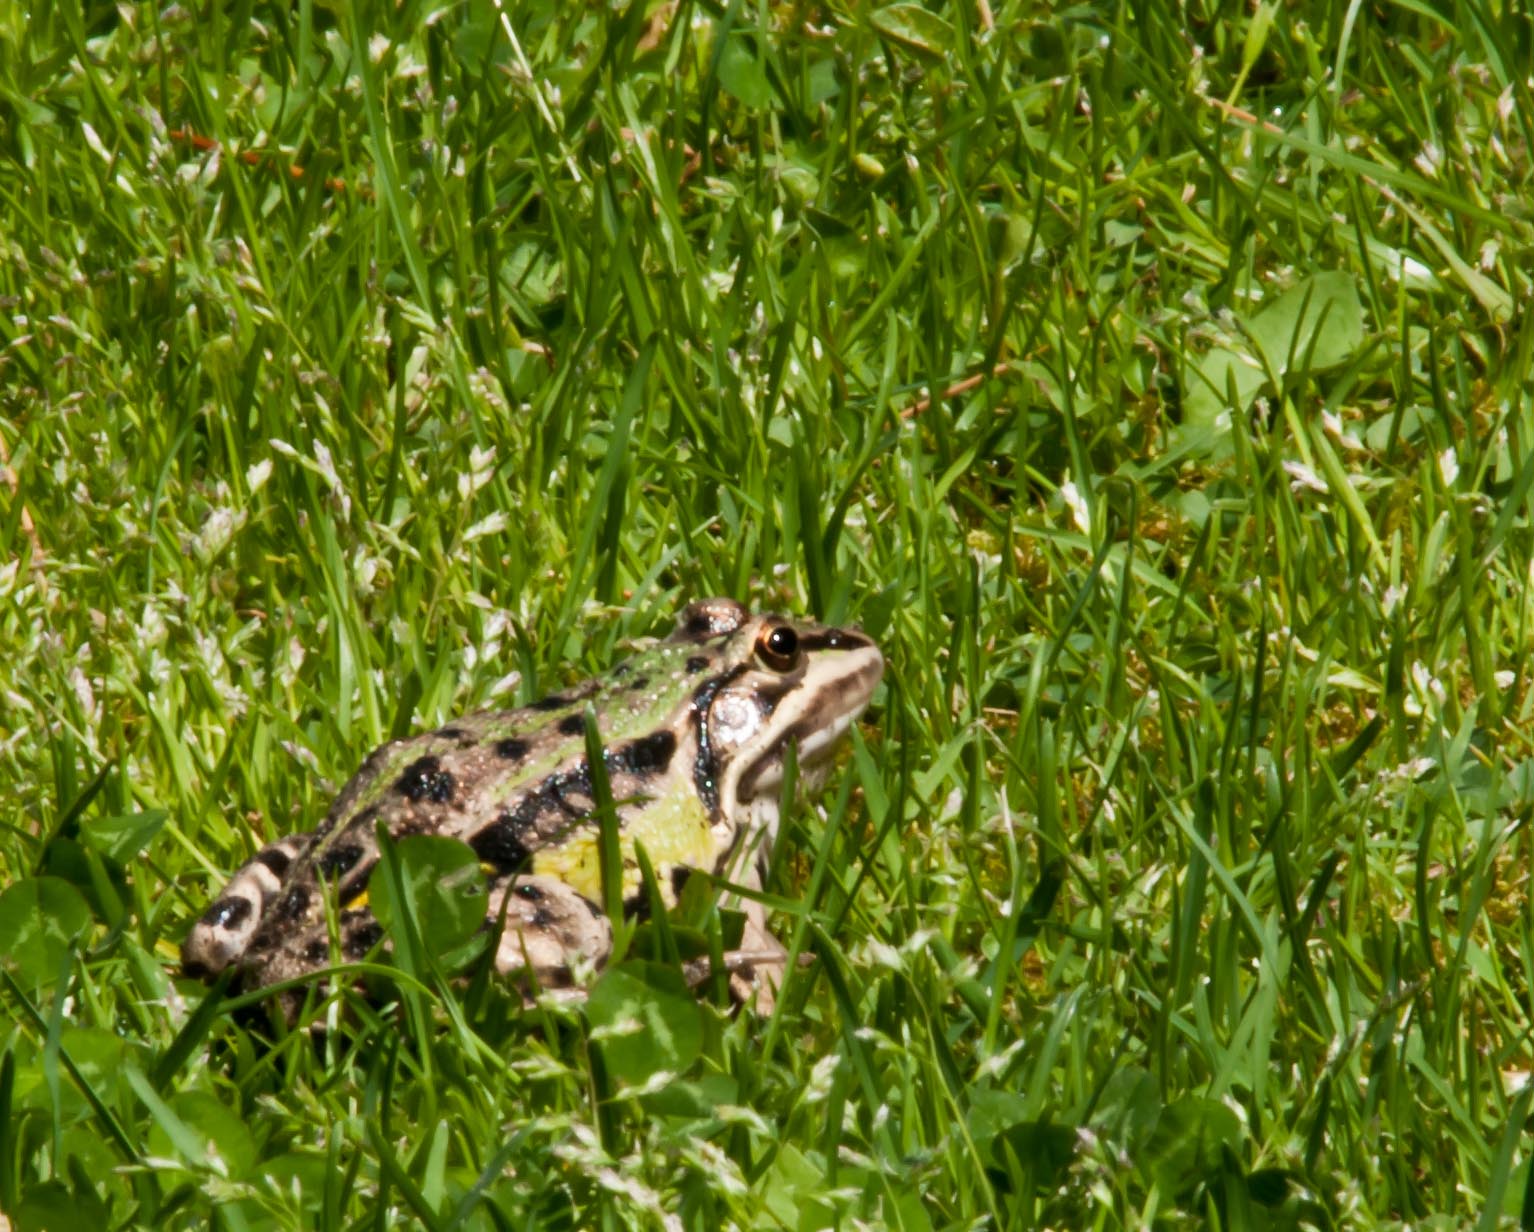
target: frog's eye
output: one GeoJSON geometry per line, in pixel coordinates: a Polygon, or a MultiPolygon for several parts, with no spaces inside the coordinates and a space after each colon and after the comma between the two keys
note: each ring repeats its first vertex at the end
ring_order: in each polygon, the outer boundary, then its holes
{"type": "Polygon", "coordinates": [[[759,637],[757,645],[758,656],[767,667],[778,672],[787,672],[797,666],[800,656],[800,642],[797,634],[792,627],[785,625],[767,627],[759,637]]]}

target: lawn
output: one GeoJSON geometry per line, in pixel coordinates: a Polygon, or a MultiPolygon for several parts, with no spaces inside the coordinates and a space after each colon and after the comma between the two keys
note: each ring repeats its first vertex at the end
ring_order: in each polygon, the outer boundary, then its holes
{"type": "MultiPolygon", "coordinates": [[[[1530,898],[1534,607],[1534,21],[1518,0],[889,4],[709,3],[85,4],[0,5],[0,1008],[0,1223],[18,1231],[127,1228],[1533,1228],[1534,914],[1530,898]],[[374,746],[478,708],[521,704],[602,671],[700,596],[863,627],[885,651],[886,677],[829,786],[788,815],[768,889],[777,933],[798,954],[771,1017],[736,1011],[640,944],[579,1003],[522,1000],[478,966],[459,979],[402,946],[394,1000],[343,990],[310,1006],[328,1031],[294,1031],[179,973],[178,943],[228,874],[271,838],[308,829],[374,746]]],[[[672,931],[720,942],[733,917],[691,894],[672,931]]],[[[433,867],[400,857],[427,903],[433,867]]]]}

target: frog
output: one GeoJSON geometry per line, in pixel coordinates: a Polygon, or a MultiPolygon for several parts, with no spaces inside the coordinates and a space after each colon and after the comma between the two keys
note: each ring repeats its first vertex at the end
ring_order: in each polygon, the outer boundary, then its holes
{"type": "Polygon", "coordinates": [[[792,748],[801,789],[820,787],[847,732],[866,708],[884,672],[882,651],[864,632],[752,611],[732,598],[711,598],[687,604],[669,637],[648,645],[604,674],[514,709],[480,711],[377,748],[344,786],[316,829],[270,842],[238,869],[184,938],[182,972],[211,981],[231,967],[233,987],[244,993],[320,975],[341,962],[359,962],[388,941],[367,900],[369,880],[380,859],[379,832],[396,841],[421,833],[461,840],[476,854],[490,889],[484,929],[494,937],[494,968],[533,990],[569,989],[602,968],[613,948],[612,922],[602,905],[601,832],[587,746],[587,717],[594,719],[618,828],[624,914],[642,915],[649,901],[635,848],[642,846],[668,910],[689,874],[699,870],[743,889],[746,921],[740,949],[726,959],[735,998],[769,1009],[785,952],[768,931],[759,898],[779,830],[785,768],[792,748]]]}

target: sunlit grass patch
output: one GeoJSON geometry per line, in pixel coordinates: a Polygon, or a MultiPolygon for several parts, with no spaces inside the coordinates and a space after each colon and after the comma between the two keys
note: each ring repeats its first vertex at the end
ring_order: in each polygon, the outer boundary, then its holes
{"type": "Polygon", "coordinates": [[[1298,6],[1277,10],[1023,6],[290,8],[36,6],[0,19],[0,446],[0,780],[0,1208],[15,1226],[327,1226],[414,1220],[429,1226],[1370,1227],[1516,1223],[1528,1199],[1531,562],[1530,26],[1516,5],[1298,6]],[[337,980],[321,1036],[223,1015],[177,970],[176,945],[227,874],[271,838],[311,828],[371,748],[476,707],[517,704],[598,672],[708,593],[864,627],[885,650],[886,682],[826,793],[788,818],[770,894],[779,935],[801,954],[768,1021],[683,990],[665,962],[616,969],[590,1006],[408,971],[384,1004],[337,980]]]}

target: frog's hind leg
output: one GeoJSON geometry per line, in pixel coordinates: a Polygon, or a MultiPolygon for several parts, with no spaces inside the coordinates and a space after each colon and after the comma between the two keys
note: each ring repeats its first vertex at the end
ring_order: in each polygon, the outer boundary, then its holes
{"type": "Polygon", "coordinates": [[[492,929],[500,928],[494,964],[504,974],[522,973],[531,975],[539,988],[569,988],[578,967],[600,968],[612,950],[612,927],[600,907],[553,875],[503,875],[491,881],[487,925],[492,929]]]}
{"type": "Polygon", "coordinates": [[[193,927],[182,946],[182,966],[186,975],[203,978],[215,976],[244,954],[262,922],[267,909],[283,887],[284,879],[293,862],[308,841],[308,835],[295,835],[280,840],[262,849],[236,872],[221,893],[193,927]]]}

